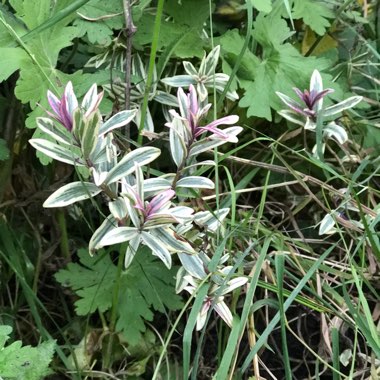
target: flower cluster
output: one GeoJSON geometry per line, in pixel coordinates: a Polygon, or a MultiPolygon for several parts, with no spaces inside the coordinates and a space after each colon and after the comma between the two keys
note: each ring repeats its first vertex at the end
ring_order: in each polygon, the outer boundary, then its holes
{"type": "Polygon", "coordinates": [[[285,110],[278,111],[280,115],[294,123],[302,126],[307,130],[316,131],[317,125],[317,120],[323,127],[323,136],[328,139],[332,139],[343,145],[348,139],[348,135],[344,128],[332,120],[335,115],[340,114],[342,111],[353,107],[361,101],[363,97],[357,96],[351,97],[337,104],[324,108],[323,103],[324,97],[334,91],[333,89],[323,89],[321,74],[315,69],[311,77],[309,90],[302,91],[297,88],[293,88],[297,95],[302,102],[301,104],[283,93],[276,92],[284,104],[291,109],[285,110]]]}
{"type": "MultiPolygon", "coordinates": [[[[191,62],[185,61],[182,63],[187,74],[183,75],[179,75],[162,79],[162,82],[170,86],[177,87],[187,87],[194,84],[197,88],[197,91],[202,101],[206,100],[208,96],[208,92],[207,88],[214,88],[219,92],[223,92],[226,85],[229,79],[229,76],[223,73],[215,73],[216,66],[218,62],[220,51],[220,46],[218,45],[207,55],[205,54],[203,58],[198,72],[191,62]]],[[[238,100],[238,94],[234,91],[228,91],[226,94],[227,98],[234,100],[238,100]]]]}
{"type": "MultiPolygon", "coordinates": [[[[59,99],[50,91],[47,92],[48,101],[54,113],[47,112],[49,116],[50,116],[64,126],[67,130],[71,132],[73,128],[73,123],[74,113],[79,107],[78,101],[73,89],[72,83],[68,82],[66,86],[62,97],[59,99]]],[[[80,107],[83,112],[85,117],[88,117],[92,112],[96,111],[103,97],[103,92],[97,94],[97,87],[95,83],[86,94],[82,102],[80,107]]]]}

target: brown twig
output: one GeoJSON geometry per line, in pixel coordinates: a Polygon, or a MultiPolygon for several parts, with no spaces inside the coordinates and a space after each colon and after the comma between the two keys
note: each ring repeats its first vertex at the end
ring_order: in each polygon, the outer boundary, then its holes
{"type": "MultiPolygon", "coordinates": [[[[131,74],[132,52],[132,39],[137,30],[136,26],[134,25],[132,17],[132,13],[131,0],[123,0],[123,4],[125,21],[126,29],[125,28],[127,38],[126,47],[125,70],[125,109],[128,110],[130,109],[130,103],[131,81],[131,74]]],[[[130,131],[130,122],[125,127],[125,135],[127,142],[127,148],[129,147],[130,131]]]]}

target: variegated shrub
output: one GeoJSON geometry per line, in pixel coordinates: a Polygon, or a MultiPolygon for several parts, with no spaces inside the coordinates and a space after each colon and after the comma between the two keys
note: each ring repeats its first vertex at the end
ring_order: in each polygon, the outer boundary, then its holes
{"type": "MultiPolygon", "coordinates": [[[[98,108],[103,94],[97,92],[97,86],[93,85],[79,105],[71,83],[68,83],[61,99],[48,91],[48,99],[53,112],[48,112],[49,117],[37,118],[37,125],[50,139],[33,139],[29,142],[39,151],[61,162],[88,169],[88,180],[69,183],[56,190],[44,203],[44,207],[62,207],[103,194],[108,204],[109,214],[93,235],[89,243],[89,250],[91,254],[103,247],[126,242],[125,261],[125,269],[129,266],[142,245],[147,246],[167,267],[171,267],[173,254],[177,254],[183,266],[179,273],[181,288],[193,294],[197,293],[197,284],[206,279],[205,270],[210,259],[199,247],[204,237],[199,227],[206,228],[211,235],[220,228],[230,209],[195,212],[192,208],[181,204],[188,190],[213,189],[215,185],[211,179],[194,173],[197,166],[211,166],[215,163],[209,160],[198,162],[196,157],[201,153],[228,142],[235,143],[242,128],[235,125],[238,121],[236,114],[206,123],[206,118],[211,105],[207,103],[207,94],[201,81],[195,88],[191,81],[188,94],[180,87],[177,93],[179,112],[173,109],[169,113],[171,120],[166,124],[169,129],[170,152],[176,168],[175,172],[156,177],[145,178],[146,166],[160,156],[160,149],[150,146],[137,148],[123,155],[119,151],[112,131],[129,123],[138,116],[136,110],[121,111],[104,122],[98,108]],[[221,129],[222,124],[229,127],[221,129]]],[[[232,267],[220,264],[215,275],[209,278],[210,290],[198,319],[198,329],[204,325],[206,312],[212,307],[231,326],[232,314],[223,300],[225,294],[246,283],[246,278],[233,276],[232,267]]],[[[228,77],[212,76],[219,53],[218,47],[203,59],[200,72],[214,80],[222,80],[218,87],[222,88],[228,77]]]]}

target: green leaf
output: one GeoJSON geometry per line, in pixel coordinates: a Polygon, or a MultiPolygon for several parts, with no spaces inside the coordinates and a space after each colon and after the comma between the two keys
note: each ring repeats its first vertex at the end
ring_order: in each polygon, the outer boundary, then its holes
{"type": "Polygon", "coordinates": [[[22,380],[39,380],[51,373],[48,367],[54,353],[55,341],[43,342],[36,347],[26,346],[22,347],[22,341],[16,341],[4,348],[5,343],[9,338],[12,328],[8,326],[0,326],[0,378],[22,380]]]}
{"type": "MultiPolygon", "coordinates": [[[[191,27],[187,24],[181,24],[171,21],[162,20],[160,30],[158,45],[158,49],[162,49],[168,47],[173,47],[173,53],[179,58],[202,57],[204,52],[203,49],[204,42],[202,38],[202,30],[197,26],[191,27]],[[175,44],[179,39],[181,40],[181,44],[175,44]]],[[[134,36],[134,43],[137,46],[150,45],[152,41],[155,16],[147,13],[141,18],[137,32],[134,36]]]]}
{"type": "MultiPolygon", "coordinates": [[[[169,270],[151,254],[149,249],[141,246],[128,269],[122,273],[120,288],[119,299],[117,307],[118,318],[116,328],[123,333],[130,344],[137,344],[142,334],[146,329],[144,321],[153,321],[154,311],[164,312],[166,308],[173,310],[179,309],[182,304],[179,297],[174,292],[175,283],[174,278],[176,267],[169,270]]],[[[56,278],[62,285],[71,287],[80,298],[75,304],[77,315],[87,315],[98,310],[103,312],[111,308],[111,300],[117,273],[117,268],[112,262],[109,255],[105,254],[101,257],[91,257],[85,249],[78,252],[80,263],[69,263],[66,269],[58,271],[56,278]]]]}
{"type": "Polygon", "coordinates": [[[91,0],[84,6],[79,9],[77,13],[79,17],[74,21],[74,25],[78,27],[80,36],[86,35],[90,43],[93,44],[107,46],[111,44],[113,37],[113,30],[122,29],[124,24],[124,20],[122,2],[118,0],[110,0],[106,1],[102,0],[91,0]]]}
{"type": "MultiPolygon", "coordinates": [[[[187,25],[191,27],[196,27],[202,29],[204,23],[209,17],[210,12],[209,5],[209,1],[199,0],[183,0],[180,2],[177,0],[167,0],[165,3],[165,10],[169,15],[173,17],[174,21],[179,24],[187,25]]],[[[214,9],[212,7],[211,11],[214,9]]]]}
{"type": "Polygon", "coordinates": [[[20,68],[24,63],[29,61],[29,57],[24,51],[19,48],[10,48],[0,47],[0,54],[2,58],[0,64],[1,69],[0,72],[0,81],[4,81],[12,74],[20,68]]]}
{"type": "Polygon", "coordinates": [[[272,10],[272,0],[251,0],[253,7],[257,9],[258,11],[266,13],[270,13],[272,10]]]}
{"type": "Polygon", "coordinates": [[[326,2],[322,2],[317,0],[294,0],[292,15],[293,19],[302,19],[304,23],[310,27],[315,32],[320,35],[324,35],[327,29],[330,25],[328,18],[334,19],[335,15],[333,11],[329,8],[326,2]]]}
{"type": "Polygon", "coordinates": [[[89,182],[74,182],[63,186],[56,191],[45,200],[43,206],[47,208],[56,207],[65,207],[76,202],[90,198],[100,193],[101,189],[94,184],[89,182]]]}

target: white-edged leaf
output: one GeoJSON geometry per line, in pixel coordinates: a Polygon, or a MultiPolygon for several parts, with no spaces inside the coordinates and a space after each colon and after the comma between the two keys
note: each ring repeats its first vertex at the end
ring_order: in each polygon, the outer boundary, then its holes
{"type": "Polygon", "coordinates": [[[248,279],[247,277],[238,277],[229,281],[225,287],[223,287],[221,295],[224,295],[241,286],[242,286],[247,283],[248,279]]]}
{"type": "MultiPolygon", "coordinates": [[[[202,308],[198,314],[197,317],[196,327],[196,331],[200,331],[203,328],[207,318],[207,312],[210,307],[209,303],[204,303],[202,308]]],[[[184,289],[187,290],[187,287],[184,289]]]]}
{"type": "MultiPolygon", "coordinates": [[[[147,108],[146,112],[146,116],[144,120],[144,124],[143,131],[145,132],[149,132],[154,133],[154,125],[153,121],[149,108],[147,108]]],[[[141,123],[141,116],[142,116],[141,112],[141,108],[137,108],[136,111],[135,123],[138,125],[142,124],[141,123]]],[[[146,135],[149,136],[149,134],[146,135]]]]}
{"type": "Polygon", "coordinates": [[[90,110],[89,111],[93,110],[95,106],[98,102],[97,85],[94,83],[91,87],[87,92],[84,97],[81,104],[81,108],[85,110],[86,111],[90,110]]]}
{"type": "Polygon", "coordinates": [[[235,127],[230,127],[223,129],[223,133],[227,134],[230,138],[228,140],[224,139],[216,139],[208,137],[201,140],[192,145],[192,147],[190,150],[189,156],[193,156],[209,150],[224,144],[228,142],[236,142],[238,141],[236,136],[244,129],[238,126],[233,126],[235,127]]]}
{"type": "Polygon", "coordinates": [[[151,231],[151,235],[157,237],[172,251],[177,253],[182,252],[191,254],[195,254],[195,251],[187,241],[176,236],[173,231],[169,228],[157,228],[151,231]]]}
{"type": "Polygon", "coordinates": [[[162,79],[161,80],[163,83],[172,87],[187,87],[191,84],[195,85],[196,84],[196,80],[189,75],[179,75],[175,76],[162,79]]]}
{"type": "Polygon", "coordinates": [[[214,232],[220,227],[221,223],[225,218],[228,214],[230,210],[229,208],[223,208],[218,210],[217,210],[212,213],[208,211],[203,211],[199,212],[194,215],[194,222],[199,225],[204,226],[206,226],[208,230],[214,232]]]}
{"type": "Polygon", "coordinates": [[[91,255],[95,252],[94,251],[100,248],[99,243],[106,234],[117,227],[117,222],[113,215],[109,215],[103,222],[100,226],[94,233],[91,238],[89,244],[89,251],[91,255]]]}
{"type": "Polygon", "coordinates": [[[185,206],[178,206],[176,207],[170,208],[170,209],[166,211],[168,212],[173,216],[175,217],[178,222],[182,224],[190,222],[193,218],[193,215],[194,211],[192,208],[185,206]]]}
{"type": "Polygon", "coordinates": [[[230,310],[224,301],[219,301],[221,302],[217,302],[214,306],[214,309],[222,319],[226,322],[229,327],[232,327],[233,318],[230,310]]]}
{"type": "Polygon", "coordinates": [[[191,255],[183,253],[179,253],[178,256],[182,264],[185,269],[191,276],[201,280],[207,277],[202,260],[197,256],[199,255],[191,255]]]}
{"type": "Polygon", "coordinates": [[[213,181],[205,177],[199,176],[189,176],[179,180],[176,185],[176,187],[189,188],[193,188],[214,189],[215,186],[213,181]]]}
{"type": "Polygon", "coordinates": [[[43,139],[32,139],[28,141],[34,148],[52,158],[65,163],[73,165],[84,166],[84,164],[79,155],[72,151],[75,150],[80,151],[71,145],[70,150],[47,140],[43,139]]]}
{"type": "Polygon", "coordinates": [[[133,227],[118,227],[105,234],[98,244],[100,247],[107,246],[125,242],[130,240],[134,238],[139,232],[137,228],[133,227]]]}
{"type": "Polygon", "coordinates": [[[169,134],[170,140],[170,148],[172,157],[177,167],[181,167],[180,166],[183,162],[186,156],[186,147],[185,142],[183,138],[179,133],[176,127],[175,126],[176,123],[180,123],[180,120],[176,119],[172,120],[174,125],[170,128],[169,134]]]}
{"type": "Polygon", "coordinates": [[[323,110],[323,116],[326,117],[334,115],[339,113],[346,109],[348,109],[352,108],[364,99],[360,96],[353,96],[339,103],[332,106],[328,107],[323,110]]]}
{"type": "Polygon", "coordinates": [[[302,108],[297,102],[287,95],[277,91],[276,94],[282,101],[285,104],[293,110],[301,109],[302,108]]]}
{"type": "Polygon", "coordinates": [[[281,110],[277,113],[286,119],[298,125],[304,126],[306,121],[304,116],[295,112],[296,111],[288,110],[281,110]]]}
{"type": "Polygon", "coordinates": [[[202,102],[206,100],[208,96],[208,91],[204,83],[202,82],[198,82],[196,87],[199,98],[202,102]]]}
{"type": "Polygon", "coordinates": [[[137,250],[140,244],[141,240],[141,238],[140,234],[137,234],[136,236],[129,241],[127,250],[126,252],[124,264],[125,268],[128,268],[137,252],[137,250]]]}
{"type": "Polygon", "coordinates": [[[112,168],[108,174],[105,182],[108,184],[115,182],[124,177],[130,174],[134,171],[134,167],[135,163],[141,166],[150,163],[160,155],[160,149],[153,147],[141,147],[143,148],[138,148],[124,156],[122,160],[112,168]]]}
{"type": "Polygon", "coordinates": [[[216,166],[216,165],[215,161],[211,160],[205,160],[203,161],[197,162],[185,167],[184,170],[192,168],[198,166],[216,166]]]}
{"type": "Polygon", "coordinates": [[[191,62],[187,61],[183,61],[182,63],[186,72],[191,76],[197,76],[198,74],[197,70],[195,68],[191,62]]]}
{"type": "Polygon", "coordinates": [[[178,221],[174,216],[169,213],[165,211],[161,212],[163,213],[156,213],[153,215],[148,217],[150,218],[144,222],[144,229],[150,229],[168,225],[174,223],[178,223],[178,221]]]}
{"type": "Polygon", "coordinates": [[[146,198],[149,196],[161,191],[167,190],[171,188],[171,184],[172,182],[165,178],[157,177],[159,178],[151,178],[144,180],[144,197],[146,198]]]}
{"type": "Polygon", "coordinates": [[[336,232],[335,223],[335,221],[331,214],[327,214],[322,220],[320,224],[319,231],[319,235],[330,234],[332,234],[336,232]]]}
{"type": "Polygon", "coordinates": [[[81,181],[67,184],[57,190],[47,198],[42,207],[48,208],[57,207],[64,207],[79,201],[87,199],[99,194],[102,190],[94,184],[89,182],[79,182],[81,181]]]}
{"type": "Polygon", "coordinates": [[[323,133],[327,138],[336,140],[338,143],[343,144],[348,140],[348,136],[346,130],[341,126],[340,126],[334,122],[329,122],[323,129],[323,133]]]}
{"type": "Polygon", "coordinates": [[[154,100],[162,104],[172,107],[178,107],[178,102],[177,97],[176,97],[173,95],[163,91],[158,90],[160,91],[157,91],[154,97],[154,100]]]}
{"type": "Polygon", "coordinates": [[[213,74],[217,65],[219,57],[220,51],[220,45],[216,45],[210,52],[202,61],[201,63],[199,72],[207,77],[213,74]]]}
{"type": "Polygon", "coordinates": [[[106,121],[100,128],[99,130],[99,134],[100,136],[105,134],[113,130],[114,129],[121,127],[131,122],[136,115],[137,111],[135,110],[125,110],[120,112],[119,112],[106,121]]]}
{"type": "Polygon", "coordinates": [[[175,290],[178,295],[183,289],[184,291],[184,287],[188,284],[188,282],[185,277],[188,274],[183,266],[181,267],[180,267],[176,275],[176,285],[175,290]]]}
{"type": "Polygon", "coordinates": [[[135,201],[133,194],[128,194],[128,198],[123,192],[123,196],[125,196],[125,203],[128,210],[128,214],[132,222],[135,227],[139,228],[141,224],[140,215],[141,211],[139,210],[134,207],[135,201]]]}
{"type": "Polygon", "coordinates": [[[91,113],[89,117],[86,120],[83,131],[82,130],[81,147],[84,158],[87,160],[90,156],[96,149],[98,144],[98,133],[101,121],[101,116],[98,110],[95,112],[91,113]]]}
{"type": "Polygon", "coordinates": [[[38,117],[36,120],[37,126],[44,132],[52,137],[59,142],[60,142],[67,145],[72,145],[73,139],[71,134],[64,127],[59,124],[55,124],[51,119],[43,117],[38,117]]]}
{"type": "Polygon", "coordinates": [[[113,201],[109,202],[109,204],[108,204],[111,214],[116,218],[114,219],[120,220],[124,219],[127,215],[128,214],[128,210],[126,205],[126,201],[124,198],[120,197],[119,198],[113,201]]]}
{"type": "Polygon", "coordinates": [[[304,127],[307,130],[315,131],[316,129],[316,125],[317,127],[315,120],[314,122],[311,118],[307,117],[306,120],[304,127]]]}
{"type": "Polygon", "coordinates": [[[151,236],[148,232],[142,231],[141,234],[142,239],[145,245],[147,245],[152,251],[153,255],[157,256],[160,260],[162,260],[166,267],[169,269],[171,268],[172,261],[170,252],[169,251],[166,247],[164,243],[162,242],[156,237],[151,236]]]}

